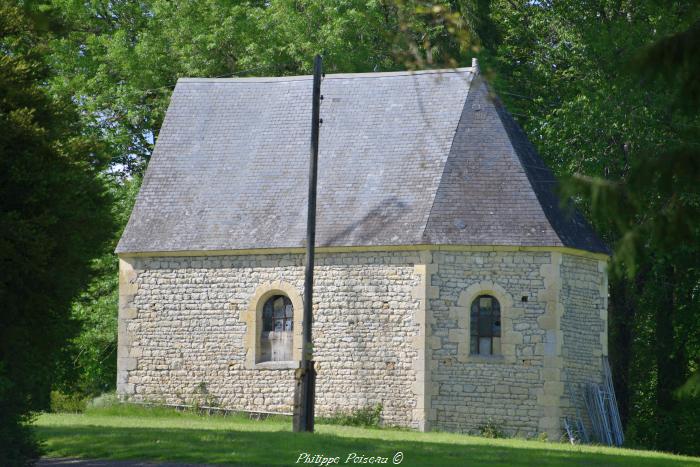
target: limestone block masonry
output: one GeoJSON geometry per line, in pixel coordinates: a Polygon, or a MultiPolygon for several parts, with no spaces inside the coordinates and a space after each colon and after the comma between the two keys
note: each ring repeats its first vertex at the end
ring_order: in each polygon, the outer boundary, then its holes
{"type": "MultiPolygon", "coordinates": [[[[476,433],[489,422],[512,435],[531,437],[546,432],[551,439],[561,436],[562,419],[580,405],[575,393],[584,382],[601,380],[600,356],[607,353],[607,284],[605,255],[594,255],[564,248],[452,247],[389,248],[377,250],[318,250],[315,272],[314,315],[314,353],[317,364],[317,415],[383,404],[382,422],[386,425],[476,433]],[[470,302],[483,293],[498,298],[502,316],[501,354],[489,357],[469,355],[470,302]]],[[[132,400],[182,404],[212,404],[235,410],[288,413],[292,412],[294,364],[261,364],[256,361],[261,301],[278,292],[289,296],[294,306],[294,356],[298,355],[304,275],[303,254],[299,250],[267,254],[232,252],[226,254],[122,255],[120,259],[120,291],[117,393],[132,400]]]]}

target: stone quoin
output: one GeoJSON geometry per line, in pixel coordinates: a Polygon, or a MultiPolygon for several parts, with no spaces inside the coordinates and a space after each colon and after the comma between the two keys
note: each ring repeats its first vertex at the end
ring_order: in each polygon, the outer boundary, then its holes
{"type": "MultiPolygon", "coordinates": [[[[555,193],[554,177],[474,67],[451,70],[327,75],[322,84],[314,308],[314,358],[317,363],[316,412],[320,416],[382,404],[381,421],[387,425],[470,433],[490,424],[511,435],[560,439],[564,417],[583,411],[582,384],[602,381],[601,357],[607,354],[607,249],[578,211],[562,206],[555,193]]],[[[295,370],[300,360],[311,99],[311,76],[274,78],[180,79],[175,89],[133,212],[117,249],[121,261],[117,392],[132,401],[209,405],[240,411],[286,413],[292,410],[295,370]]]]}

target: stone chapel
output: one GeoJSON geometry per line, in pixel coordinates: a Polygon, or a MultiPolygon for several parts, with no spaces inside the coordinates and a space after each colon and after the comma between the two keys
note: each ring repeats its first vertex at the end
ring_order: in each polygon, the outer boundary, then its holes
{"type": "MultiPolygon", "coordinates": [[[[584,408],[578,394],[584,383],[602,381],[601,357],[607,355],[607,249],[578,211],[564,207],[555,194],[556,179],[474,67],[451,70],[326,75],[322,83],[314,311],[314,358],[317,362],[316,413],[320,416],[382,404],[382,424],[473,433],[488,423],[511,435],[531,437],[546,432],[552,440],[561,436],[564,417],[584,408]]],[[[239,411],[291,413],[295,371],[300,359],[312,77],[179,79],[132,214],[117,249],[121,264],[117,393],[130,400],[190,405],[205,403],[239,411]]]]}

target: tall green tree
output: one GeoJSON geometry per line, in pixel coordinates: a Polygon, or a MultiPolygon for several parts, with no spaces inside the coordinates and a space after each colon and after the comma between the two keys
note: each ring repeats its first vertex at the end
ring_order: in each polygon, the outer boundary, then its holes
{"type": "Polygon", "coordinates": [[[114,201],[111,206],[111,213],[117,227],[99,255],[91,263],[92,279],[72,304],[72,318],[80,323],[80,332],[70,340],[64,351],[64,357],[59,366],[59,373],[54,381],[53,388],[64,393],[86,398],[114,390],[116,383],[117,325],[117,315],[119,295],[118,270],[118,259],[114,251],[131,212],[141,181],[140,177],[135,176],[127,179],[111,179],[108,188],[114,201]]]}
{"type": "Polygon", "coordinates": [[[72,0],[52,0],[54,9],[66,25],[66,34],[54,42],[52,54],[56,75],[51,84],[55,94],[71,96],[80,103],[85,124],[110,146],[114,164],[130,173],[141,172],[148,160],[173,88],[179,77],[281,76],[311,73],[313,55],[323,52],[325,72],[364,72],[403,69],[407,66],[441,66],[462,64],[470,49],[463,44],[469,40],[468,27],[458,14],[461,7],[449,1],[397,0],[344,0],[329,2],[324,0],[232,1],[209,0],[191,1],[175,0],[107,1],[76,2],[72,0]]]}
{"type": "Polygon", "coordinates": [[[696,400],[678,398],[674,393],[698,366],[698,269],[700,249],[697,209],[700,180],[697,169],[698,122],[697,105],[677,106],[679,93],[686,104],[696,88],[690,79],[698,59],[674,46],[669,38],[682,37],[686,44],[696,44],[688,36],[698,18],[697,4],[690,1],[604,1],[539,2],[495,0],[490,10],[497,38],[484,53],[497,89],[549,163],[561,177],[572,179],[565,185],[616,252],[611,272],[610,345],[616,388],[631,441],[662,449],[698,453],[698,432],[696,400]],[[650,50],[644,72],[637,67],[641,50],[650,50]],[[664,71],[665,81],[656,79],[655,71],[664,71]]]}
{"type": "Polygon", "coordinates": [[[109,200],[100,174],[105,166],[99,155],[99,148],[82,134],[77,112],[71,100],[55,100],[47,93],[44,85],[49,77],[43,58],[47,51],[44,32],[38,27],[46,22],[32,21],[32,16],[11,1],[1,0],[0,5],[0,169],[0,256],[3,274],[0,278],[0,300],[4,306],[0,318],[0,457],[5,465],[24,465],[37,456],[38,448],[28,425],[32,412],[46,407],[53,377],[66,340],[77,331],[77,326],[70,314],[71,302],[88,281],[90,261],[107,237],[112,226],[108,210],[109,200]]]}
{"type": "MultiPolygon", "coordinates": [[[[617,219],[618,232],[623,237],[619,243],[620,260],[626,262],[628,272],[631,276],[638,264],[647,269],[651,280],[641,294],[644,305],[654,308],[652,341],[654,346],[655,383],[651,391],[654,403],[653,427],[645,433],[651,442],[666,449],[700,452],[695,440],[700,439],[700,403],[698,379],[700,367],[700,298],[697,293],[700,288],[700,91],[696,78],[700,68],[700,8],[696,5],[687,5],[680,10],[692,22],[680,30],[658,39],[650,46],[641,47],[631,61],[630,72],[645,79],[639,87],[645,92],[657,92],[658,88],[665,89],[667,101],[657,109],[668,121],[669,135],[662,144],[638,150],[625,179],[615,182],[598,179],[587,180],[583,187],[594,201],[592,208],[596,217],[611,216],[617,219]]],[[[673,2],[661,2],[667,7],[679,7],[673,2]]]]}

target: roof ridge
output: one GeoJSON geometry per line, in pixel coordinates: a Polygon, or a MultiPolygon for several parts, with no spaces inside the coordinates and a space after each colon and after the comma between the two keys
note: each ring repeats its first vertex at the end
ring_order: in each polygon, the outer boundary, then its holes
{"type": "MultiPolygon", "coordinates": [[[[460,68],[421,70],[414,71],[410,70],[383,72],[338,73],[336,74],[326,74],[324,79],[361,79],[384,78],[405,76],[428,75],[457,74],[474,73],[474,67],[464,67],[460,68]]],[[[180,77],[177,82],[200,82],[225,83],[253,83],[258,82],[262,83],[273,82],[300,81],[313,79],[313,75],[293,75],[289,76],[267,77],[237,77],[219,78],[197,77],[180,77]]]]}

